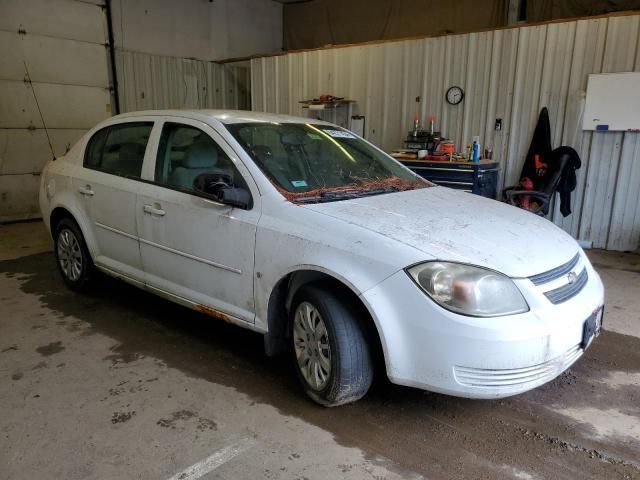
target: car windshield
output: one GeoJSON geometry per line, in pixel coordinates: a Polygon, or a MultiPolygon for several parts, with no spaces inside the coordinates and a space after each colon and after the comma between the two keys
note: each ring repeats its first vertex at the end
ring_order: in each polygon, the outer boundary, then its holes
{"type": "Polygon", "coordinates": [[[345,199],[427,187],[431,184],[348,131],[331,125],[259,123],[226,124],[227,128],[281,193],[290,200],[299,203],[345,200],[345,199]]]}

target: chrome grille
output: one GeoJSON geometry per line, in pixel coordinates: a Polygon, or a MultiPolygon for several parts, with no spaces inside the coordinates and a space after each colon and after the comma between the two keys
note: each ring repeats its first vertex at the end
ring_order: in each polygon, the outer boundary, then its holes
{"type": "Polygon", "coordinates": [[[536,286],[548,283],[561,277],[569,273],[577,264],[580,258],[580,254],[578,253],[568,262],[560,266],[546,272],[529,277],[529,278],[536,286]]]}
{"type": "Polygon", "coordinates": [[[578,294],[584,287],[588,281],[588,276],[586,260],[582,260],[580,253],[577,253],[571,260],[562,265],[542,273],[529,277],[528,278],[549,301],[554,304],[559,304],[567,301],[578,294]]]}
{"type": "Polygon", "coordinates": [[[567,351],[562,355],[546,362],[533,366],[515,369],[483,369],[455,366],[454,371],[457,381],[464,385],[476,387],[511,387],[534,383],[541,384],[554,378],[575,362],[580,357],[583,351],[578,344],[567,351]]]}
{"type": "Polygon", "coordinates": [[[554,304],[558,304],[566,301],[578,294],[588,281],[588,275],[585,267],[573,283],[568,283],[556,289],[545,292],[544,295],[554,304]]]}

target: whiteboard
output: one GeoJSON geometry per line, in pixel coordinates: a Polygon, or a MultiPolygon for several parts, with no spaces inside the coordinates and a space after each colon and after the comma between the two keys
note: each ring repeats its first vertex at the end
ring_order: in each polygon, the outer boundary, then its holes
{"type": "Polygon", "coordinates": [[[630,72],[628,73],[590,74],[588,78],[587,94],[583,119],[583,130],[610,130],[619,131],[640,130],[640,72],[630,72]]]}

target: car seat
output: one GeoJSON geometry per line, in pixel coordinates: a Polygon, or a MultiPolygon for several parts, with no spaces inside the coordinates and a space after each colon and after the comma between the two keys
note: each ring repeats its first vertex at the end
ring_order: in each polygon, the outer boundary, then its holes
{"type": "Polygon", "coordinates": [[[215,146],[210,142],[196,142],[187,151],[185,157],[181,165],[175,168],[171,173],[169,179],[169,184],[187,189],[194,189],[194,181],[201,173],[212,173],[218,162],[218,152],[215,146]]]}

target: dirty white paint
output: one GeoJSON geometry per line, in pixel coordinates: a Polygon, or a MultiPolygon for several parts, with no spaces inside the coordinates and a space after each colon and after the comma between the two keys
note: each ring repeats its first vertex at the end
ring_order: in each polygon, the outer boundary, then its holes
{"type": "Polygon", "coordinates": [[[251,438],[245,438],[233,444],[225,447],[215,452],[210,456],[198,462],[169,478],[169,480],[195,480],[204,476],[233,459],[248,450],[256,444],[255,440],[251,438]]]}
{"type": "Polygon", "coordinates": [[[46,124],[55,156],[63,155],[67,147],[76,142],[85,131],[101,120],[111,115],[111,101],[108,76],[106,23],[101,0],[93,3],[68,0],[31,0],[27,2],[16,0],[2,0],[0,19],[0,179],[0,221],[24,219],[39,216],[37,194],[41,168],[53,157],[44,128],[46,124]],[[28,69],[33,86],[24,80],[28,69]]]}
{"type": "Polygon", "coordinates": [[[612,437],[623,437],[640,446],[640,420],[637,416],[624,413],[615,408],[607,409],[601,409],[593,407],[586,407],[582,408],[574,407],[575,408],[554,409],[555,412],[566,416],[580,423],[585,425],[592,430],[594,437],[601,439],[612,437]]]}
{"type": "Polygon", "coordinates": [[[545,106],[549,107],[553,146],[571,145],[578,151],[583,161],[572,203],[573,214],[563,219],[556,204],[552,217],[555,222],[577,239],[593,242],[593,247],[632,251],[640,246],[640,208],[635,187],[640,183],[640,133],[605,133],[583,132],[581,128],[588,73],[640,71],[640,50],[638,46],[640,15],[627,15],[513,28],[493,31],[347,47],[297,52],[252,60],[252,106],[253,110],[303,115],[299,101],[328,93],[356,100],[353,113],[366,116],[366,138],[386,150],[400,146],[417,114],[424,120],[433,114],[438,128],[458,146],[470,143],[473,135],[479,135],[483,146],[492,146],[502,168],[500,186],[517,183],[540,109],[545,106]],[[461,105],[451,106],[445,102],[445,91],[455,84],[465,89],[465,98],[461,105]],[[502,119],[502,131],[494,131],[496,118],[502,119]]]}
{"type": "Polygon", "coordinates": [[[94,264],[102,270],[176,302],[263,333],[268,332],[268,305],[273,289],[292,272],[324,272],[360,296],[378,328],[385,355],[388,377],[395,383],[470,398],[500,398],[529,390],[558,376],[579,357],[584,322],[604,301],[602,283],[576,242],[562,230],[541,218],[508,205],[446,188],[427,185],[412,190],[332,202],[294,204],[288,202],[226,128],[228,124],[254,122],[280,125],[306,122],[304,118],[251,112],[170,110],[130,113],[100,123],[63,158],[46,166],[40,200],[45,223],[49,224],[52,208],[63,207],[72,213],[83,233],[94,264]],[[207,134],[228,154],[245,180],[253,200],[252,208],[235,208],[231,205],[167,188],[154,182],[156,153],[164,122],[194,125],[207,134]],[[518,313],[497,315],[489,319],[462,315],[438,306],[407,274],[405,268],[435,259],[469,264],[496,270],[513,278],[513,286],[526,304],[518,313]],[[139,180],[81,167],[87,140],[98,129],[131,121],[153,123],[139,180]],[[536,285],[527,277],[557,268],[575,257],[578,261],[571,268],[589,278],[577,293],[557,306],[544,297],[547,290],[568,285],[569,279],[561,277],[536,285]],[[535,235],[536,243],[523,256],[522,245],[535,235]],[[474,376],[473,382],[462,382],[461,370],[474,376]],[[482,217],[472,214],[480,201],[483,213],[482,217]],[[91,196],[89,203],[77,191],[91,196]]]}

